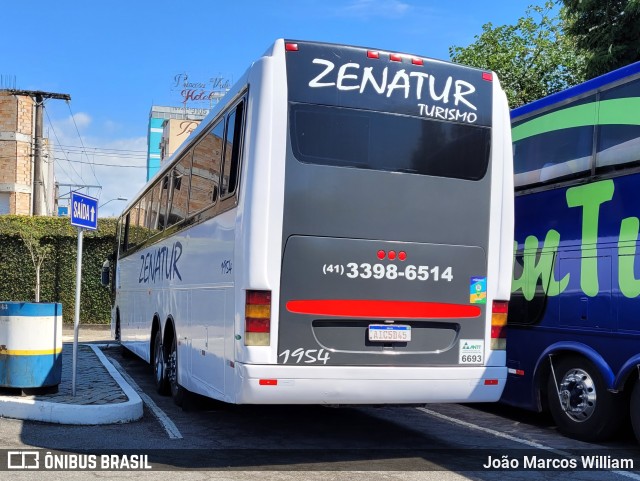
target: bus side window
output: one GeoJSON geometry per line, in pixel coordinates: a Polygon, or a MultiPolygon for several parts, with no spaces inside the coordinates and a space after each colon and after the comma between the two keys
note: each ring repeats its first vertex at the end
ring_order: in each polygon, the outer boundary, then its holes
{"type": "Polygon", "coordinates": [[[191,190],[189,198],[189,215],[196,213],[216,203],[219,192],[218,186],[220,173],[221,159],[223,147],[224,129],[224,123],[221,119],[199,142],[194,149],[193,162],[191,172],[191,190]]]}
{"type": "Polygon", "coordinates": [[[125,253],[128,249],[129,228],[130,220],[130,213],[127,213],[126,218],[124,222],[124,231],[122,235],[121,246],[121,252],[125,253]]]}
{"type": "Polygon", "coordinates": [[[237,105],[234,111],[231,112],[227,118],[227,126],[221,184],[221,197],[225,198],[231,195],[235,192],[237,182],[242,132],[244,105],[244,100],[237,105]]]}
{"type": "Polygon", "coordinates": [[[153,192],[151,210],[149,222],[149,228],[152,236],[163,230],[164,218],[161,211],[166,198],[166,192],[163,188],[163,182],[160,178],[153,187],[153,192]]]}
{"type": "Polygon", "coordinates": [[[614,115],[622,115],[614,111],[618,108],[611,105],[621,105],[611,101],[629,100],[628,105],[636,98],[640,96],[640,78],[633,81],[604,91],[600,94],[598,114],[600,120],[596,126],[598,130],[596,156],[596,166],[599,171],[611,171],[626,168],[625,164],[640,161],[640,126],[637,121],[628,124],[608,122],[607,117],[614,115]]]}
{"type": "Polygon", "coordinates": [[[129,235],[128,250],[143,243],[146,239],[146,229],[143,227],[145,211],[144,207],[145,203],[144,198],[135,204],[129,213],[129,235]]]}
{"type": "Polygon", "coordinates": [[[189,150],[172,171],[172,187],[170,199],[170,205],[168,210],[167,227],[181,222],[186,218],[190,185],[191,164],[192,156],[192,150],[189,150]]]}

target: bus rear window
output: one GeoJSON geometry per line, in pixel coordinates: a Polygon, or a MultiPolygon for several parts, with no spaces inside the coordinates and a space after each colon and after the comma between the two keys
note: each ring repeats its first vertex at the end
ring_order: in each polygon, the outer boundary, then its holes
{"type": "Polygon", "coordinates": [[[307,104],[291,103],[290,120],[293,153],[300,162],[316,164],[418,174],[469,180],[481,180],[486,173],[489,161],[491,134],[490,128],[373,111],[307,104]]]}

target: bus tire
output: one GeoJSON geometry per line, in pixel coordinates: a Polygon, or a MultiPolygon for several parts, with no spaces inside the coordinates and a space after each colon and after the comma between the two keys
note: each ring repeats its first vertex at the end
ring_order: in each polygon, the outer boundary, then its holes
{"type": "Polygon", "coordinates": [[[169,368],[168,377],[171,394],[175,404],[182,407],[186,391],[178,382],[177,376],[178,370],[178,363],[177,340],[175,333],[172,339],[171,349],[169,357],[169,368]]]}
{"type": "Polygon", "coordinates": [[[609,438],[620,428],[623,418],[623,405],[624,399],[620,395],[609,392],[601,374],[592,362],[582,357],[573,355],[561,358],[553,363],[557,385],[552,370],[549,375],[547,389],[549,409],[560,432],[565,436],[584,441],[600,441],[609,438]]]}
{"type": "Polygon", "coordinates": [[[160,329],[158,329],[155,336],[154,345],[154,354],[153,365],[154,379],[157,392],[162,395],[166,395],[169,394],[169,384],[163,347],[162,342],[162,334],[160,329]]]}
{"type": "Polygon", "coordinates": [[[636,438],[640,443],[640,379],[635,381],[635,383],[633,388],[631,392],[630,401],[630,412],[631,424],[636,438]]]}

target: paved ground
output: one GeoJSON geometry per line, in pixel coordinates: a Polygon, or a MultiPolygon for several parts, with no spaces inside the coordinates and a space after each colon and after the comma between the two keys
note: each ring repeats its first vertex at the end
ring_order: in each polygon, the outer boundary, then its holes
{"type": "Polygon", "coordinates": [[[57,393],[21,396],[25,399],[31,399],[37,401],[82,405],[94,405],[125,402],[129,400],[123,390],[100,361],[91,346],[79,343],[77,360],[76,395],[72,395],[72,357],[73,343],[64,343],[63,348],[62,378],[57,393]]]}
{"type": "Polygon", "coordinates": [[[0,388],[0,416],[66,424],[104,424],[133,421],[142,417],[143,412],[142,401],[139,397],[102,353],[98,343],[109,343],[111,335],[109,326],[80,326],[75,387],[75,396],[73,392],[73,347],[74,333],[73,326],[63,328],[62,375],[57,392],[49,393],[26,392],[16,389],[0,388]]]}
{"type": "MultiPolygon", "coordinates": [[[[79,327],[79,342],[93,342],[102,341],[100,342],[112,341],[111,331],[109,325],[81,325],[79,327]]],[[[65,325],[63,327],[63,342],[73,342],[74,338],[74,332],[73,325],[65,325]]]]}

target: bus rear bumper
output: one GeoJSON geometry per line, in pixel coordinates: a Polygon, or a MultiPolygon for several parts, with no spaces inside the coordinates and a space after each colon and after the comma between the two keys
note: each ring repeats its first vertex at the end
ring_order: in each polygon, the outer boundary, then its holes
{"type": "Polygon", "coordinates": [[[499,400],[506,381],[507,367],[380,367],[356,366],[307,366],[253,365],[236,363],[236,403],[241,404],[406,404],[472,402],[494,402],[499,400]]]}

